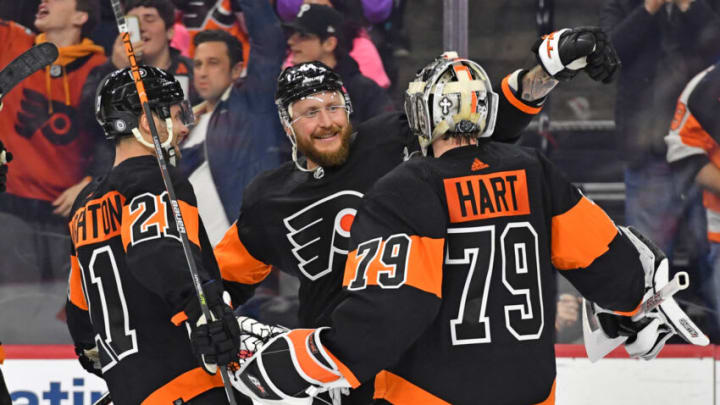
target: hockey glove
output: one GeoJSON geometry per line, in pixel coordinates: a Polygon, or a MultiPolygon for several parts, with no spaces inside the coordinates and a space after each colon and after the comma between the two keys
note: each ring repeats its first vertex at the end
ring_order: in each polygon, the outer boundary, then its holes
{"type": "MultiPolygon", "coordinates": [[[[600,28],[592,27],[580,27],[571,29],[563,29],[537,39],[531,50],[536,54],[538,62],[547,74],[558,80],[565,81],[572,79],[577,73],[588,65],[588,57],[595,52],[600,51],[597,47],[599,36],[606,37],[600,28]]],[[[602,60],[596,57],[595,62],[600,64],[602,60]]]]}
{"type": "Polygon", "coordinates": [[[222,301],[222,284],[213,280],[203,286],[207,304],[212,318],[208,323],[202,312],[197,297],[192,297],[186,305],[184,311],[188,319],[186,323],[189,330],[190,340],[195,354],[200,360],[201,366],[210,374],[215,374],[218,365],[222,366],[237,361],[240,344],[240,331],[232,309],[222,301]]]}
{"type": "MultiPolygon", "coordinates": [[[[602,357],[619,344],[625,343],[625,349],[632,358],[652,359],[657,356],[669,338],[677,333],[690,343],[703,346],[709,343],[708,339],[680,308],[672,297],[673,293],[684,287],[679,286],[670,290],[664,288],[671,283],[669,279],[668,261],[665,255],[655,244],[633,228],[619,228],[638,251],[645,275],[645,294],[641,305],[637,313],[627,316],[600,307],[596,304],[587,301],[584,310],[584,330],[586,347],[591,360],[598,360],[591,353],[595,348],[588,346],[594,344],[602,345],[614,342],[602,350],[602,357]],[[589,323],[599,324],[601,331],[595,332],[595,340],[589,339],[587,327],[589,323]],[[592,317],[593,321],[587,319],[592,317]]],[[[680,277],[676,277],[672,283],[679,283],[680,277]]]]}
{"type": "MultiPolygon", "coordinates": [[[[251,358],[241,368],[230,375],[231,383],[237,390],[253,399],[254,403],[268,404],[312,405],[314,396],[319,393],[336,389],[338,394],[350,387],[350,383],[344,378],[334,360],[320,340],[320,334],[324,328],[318,329],[296,329],[281,334],[271,339],[251,358]]],[[[339,399],[339,395],[334,395],[339,399]]]]}
{"type": "Polygon", "coordinates": [[[0,140],[0,192],[4,192],[6,189],[7,176],[8,168],[7,163],[11,161],[13,157],[11,153],[7,151],[0,140]]]}
{"type": "Polygon", "coordinates": [[[255,353],[260,350],[262,346],[273,338],[290,330],[281,326],[273,326],[262,323],[252,318],[244,316],[238,316],[237,319],[241,334],[241,345],[239,355],[241,362],[245,359],[249,358],[255,353]]]}
{"type": "Polygon", "coordinates": [[[607,84],[612,82],[616,73],[621,65],[621,63],[614,47],[604,31],[598,29],[594,32],[596,43],[595,49],[591,54],[587,56],[587,65],[584,69],[588,76],[594,80],[607,84]]]}
{"type": "Polygon", "coordinates": [[[83,345],[75,345],[75,352],[78,356],[78,359],[82,367],[87,371],[97,376],[102,378],[102,373],[100,360],[97,346],[83,345]]]}

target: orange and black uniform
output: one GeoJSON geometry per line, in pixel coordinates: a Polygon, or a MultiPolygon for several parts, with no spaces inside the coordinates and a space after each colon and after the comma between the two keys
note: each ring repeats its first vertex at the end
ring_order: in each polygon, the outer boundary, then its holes
{"type": "Polygon", "coordinates": [[[556,275],[559,271],[585,296],[603,307],[625,312],[636,310],[644,294],[644,275],[637,251],[599,206],[586,198],[538,151],[481,139],[479,145],[454,148],[438,158],[416,158],[404,163],[378,181],[366,195],[352,227],[350,247],[343,282],[347,295],[332,314],[332,329],[323,332],[321,340],[340,365],[340,372],[355,386],[375,376],[375,397],[394,404],[555,404],[555,377],[554,332],[556,275]]]}
{"type": "MultiPolygon", "coordinates": [[[[8,150],[12,151],[14,156],[7,183],[7,191],[10,196],[26,200],[37,200],[48,203],[54,200],[64,191],[87,175],[95,142],[103,138],[93,139],[92,135],[79,128],[80,117],[93,112],[79,110],[82,86],[91,70],[106,61],[103,49],[87,38],[78,44],[59,48],[59,57],[52,65],[29,76],[3,98],[4,107],[0,119],[0,138],[8,150]]],[[[34,45],[45,41],[43,34],[36,36],[29,30],[15,23],[0,20],[0,68],[4,67],[16,57],[34,45]]]]}
{"type": "MultiPolygon", "coordinates": [[[[402,112],[382,114],[359,125],[354,132],[347,161],[341,166],[324,168],[325,175],[317,180],[312,173],[297,170],[293,162],[288,162],[278,168],[264,172],[256,177],[245,190],[239,216],[216,247],[215,252],[226,289],[231,293],[234,303],[242,303],[251,295],[254,288],[267,277],[273,266],[295,275],[300,279],[299,302],[299,327],[313,327],[329,325],[332,309],[342,297],[341,283],[349,245],[349,230],[362,197],[373,184],[419,148],[416,137],[410,133],[406,117],[402,112]]],[[[493,138],[509,141],[517,139],[519,133],[540,109],[522,102],[515,96],[507,85],[503,84],[498,112],[498,124],[493,138]]]]}
{"type": "MultiPolygon", "coordinates": [[[[219,373],[212,377],[201,369],[193,353],[181,312],[188,300],[196,298],[168,196],[165,190],[155,156],[142,156],[128,159],[112,169],[106,177],[93,182],[82,191],[74,205],[69,226],[73,247],[71,254],[71,269],[67,307],[68,326],[75,344],[82,347],[97,345],[100,355],[102,373],[115,404],[171,404],[180,399],[186,402],[212,389],[223,385],[219,373]]],[[[172,167],[170,172],[193,255],[202,281],[219,278],[219,273],[197,209],[192,185],[172,167]]],[[[221,389],[219,398],[225,397],[221,389]]]]}

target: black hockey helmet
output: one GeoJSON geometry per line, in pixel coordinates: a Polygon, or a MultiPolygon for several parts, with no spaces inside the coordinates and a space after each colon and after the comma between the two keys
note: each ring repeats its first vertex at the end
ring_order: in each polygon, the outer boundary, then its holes
{"type": "Polygon", "coordinates": [[[278,86],[275,99],[281,119],[285,125],[290,125],[290,116],[288,110],[290,104],[304,97],[324,91],[337,91],[342,94],[349,112],[352,113],[352,107],[349,96],[346,91],[340,76],[329,67],[321,62],[317,61],[313,61],[300,64],[286,68],[280,75],[278,79],[278,86]]]}
{"type": "MultiPolygon", "coordinates": [[[[106,139],[114,139],[119,136],[130,135],[133,128],[138,127],[138,118],[142,113],[142,108],[130,67],[109,73],[101,82],[96,91],[95,115],[98,122],[105,131],[106,139]]],[[[140,65],[139,70],[145,89],[150,107],[162,120],[170,117],[170,106],[183,103],[184,95],[181,85],[170,73],[155,67],[140,65]]],[[[184,117],[193,112],[186,103],[183,107],[183,121],[190,124],[192,120],[184,117]]]]}

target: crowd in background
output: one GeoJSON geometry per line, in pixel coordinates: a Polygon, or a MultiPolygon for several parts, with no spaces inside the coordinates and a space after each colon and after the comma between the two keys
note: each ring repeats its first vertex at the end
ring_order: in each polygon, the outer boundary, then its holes
{"type": "MultiPolygon", "coordinates": [[[[125,12],[139,21],[140,41],[133,45],[142,63],[165,69],[178,78],[195,110],[196,126],[183,142],[179,166],[196,189],[199,209],[212,244],[217,243],[239,212],[243,189],[253,177],[290,159],[290,144],[279,122],[274,99],[276,80],[283,67],[319,59],[340,74],[355,108],[350,121],[355,125],[383,112],[402,107],[393,101],[406,85],[399,80],[399,60],[411,50],[405,25],[412,24],[412,13],[406,14],[406,0],[125,0],[125,12]],[[283,35],[277,35],[273,28],[282,23],[283,35]]],[[[68,266],[67,216],[77,195],[88,183],[102,176],[113,165],[113,152],[94,116],[95,88],[105,75],[128,64],[109,1],[75,0],[0,2],[0,65],[4,66],[16,55],[36,43],[51,41],[60,48],[60,59],[38,76],[20,86],[5,98],[5,108],[0,114],[0,139],[15,156],[8,178],[7,192],[0,195],[0,219],[7,230],[0,239],[0,300],[3,304],[0,337],[6,343],[63,343],[69,341],[62,318],[68,266]]],[[[666,141],[682,90],[695,75],[720,60],[720,0],[606,0],[597,23],[608,33],[624,65],[617,85],[615,122],[619,153],[625,163],[625,220],[655,241],[672,259],[678,238],[685,238],[683,245],[690,248],[688,264],[701,323],[714,342],[720,342],[717,324],[720,319],[720,267],[713,259],[720,256],[713,248],[720,240],[718,224],[708,220],[713,187],[696,179],[701,168],[668,161],[666,141]]],[[[292,278],[277,272],[246,306],[248,312],[266,322],[293,326],[296,301],[283,293],[295,290],[292,278]]],[[[556,324],[559,342],[573,342],[579,338],[580,301],[570,286],[561,281],[556,324]]],[[[702,129],[709,135],[696,146],[710,151],[718,147],[718,127],[702,129]]]]}

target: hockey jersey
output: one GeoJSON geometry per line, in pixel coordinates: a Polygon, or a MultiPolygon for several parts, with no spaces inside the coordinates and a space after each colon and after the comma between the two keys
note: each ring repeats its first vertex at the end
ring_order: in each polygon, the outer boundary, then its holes
{"type": "MultiPolygon", "coordinates": [[[[69,226],[72,246],[67,308],[68,326],[76,346],[98,346],[103,375],[115,404],[124,405],[171,403],[179,399],[186,402],[205,391],[224,385],[218,374],[211,376],[200,368],[193,354],[186,328],[177,321],[186,301],[194,298],[195,293],[168,197],[154,155],[127,159],[114,168],[106,177],[90,183],[80,194],[74,205],[69,226]]],[[[195,197],[190,183],[171,167],[170,173],[201,281],[219,278],[219,272],[196,207],[195,197]]]]}
{"type": "Polygon", "coordinates": [[[321,339],[344,376],[354,387],[375,376],[375,397],[396,404],[486,404],[503,405],[554,404],[555,380],[554,330],[556,275],[558,269],[584,296],[606,308],[626,312],[637,309],[644,292],[644,273],[635,248],[619,231],[602,209],[586,198],[538,151],[481,139],[480,145],[455,148],[438,157],[416,158],[404,163],[384,177],[366,194],[353,225],[343,284],[348,294],[332,314],[332,329],[323,332],[321,339]]]}
{"type": "MultiPolygon", "coordinates": [[[[297,275],[300,281],[299,300],[299,325],[303,327],[327,326],[332,309],[342,297],[341,283],[349,244],[349,232],[357,209],[364,194],[377,180],[418,150],[417,138],[410,132],[405,115],[399,112],[382,114],[359,125],[354,133],[349,156],[344,165],[324,169],[324,176],[315,179],[314,174],[297,170],[291,161],[276,169],[265,172],[255,178],[244,192],[241,211],[238,218],[215,249],[225,287],[230,290],[234,303],[243,303],[252,293],[252,289],[269,274],[272,266],[297,275]]],[[[523,102],[512,92],[505,77],[501,86],[497,125],[493,138],[512,142],[541,108],[523,102]]]]}
{"type": "MultiPolygon", "coordinates": [[[[0,117],[0,137],[7,149],[15,155],[10,167],[12,175],[8,177],[7,190],[9,194],[30,199],[53,201],[65,190],[80,181],[85,175],[90,162],[92,147],[98,139],[94,139],[91,133],[81,130],[78,125],[82,114],[92,113],[79,111],[81,88],[91,70],[105,61],[103,48],[94,44],[87,38],[79,44],[59,48],[59,58],[50,66],[33,74],[24,80],[3,98],[4,107],[0,117]]],[[[44,35],[35,36],[31,31],[13,22],[0,20],[0,68],[4,68],[8,63],[35,44],[43,41],[44,35]]]]}
{"type": "MultiPolygon", "coordinates": [[[[699,170],[709,162],[720,169],[720,120],[718,113],[720,106],[720,63],[716,63],[698,74],[689,82],[679,97],[670,130],[665,139],[668,146],[667,159],[684,179],[683,184],[687,187],[689,183],[693,182],[699,170]]],[[[720,243],[720,196],[708,190],[703,190],[703,201],[707,215],[708,239],[713,242],[720,243]]]]}

